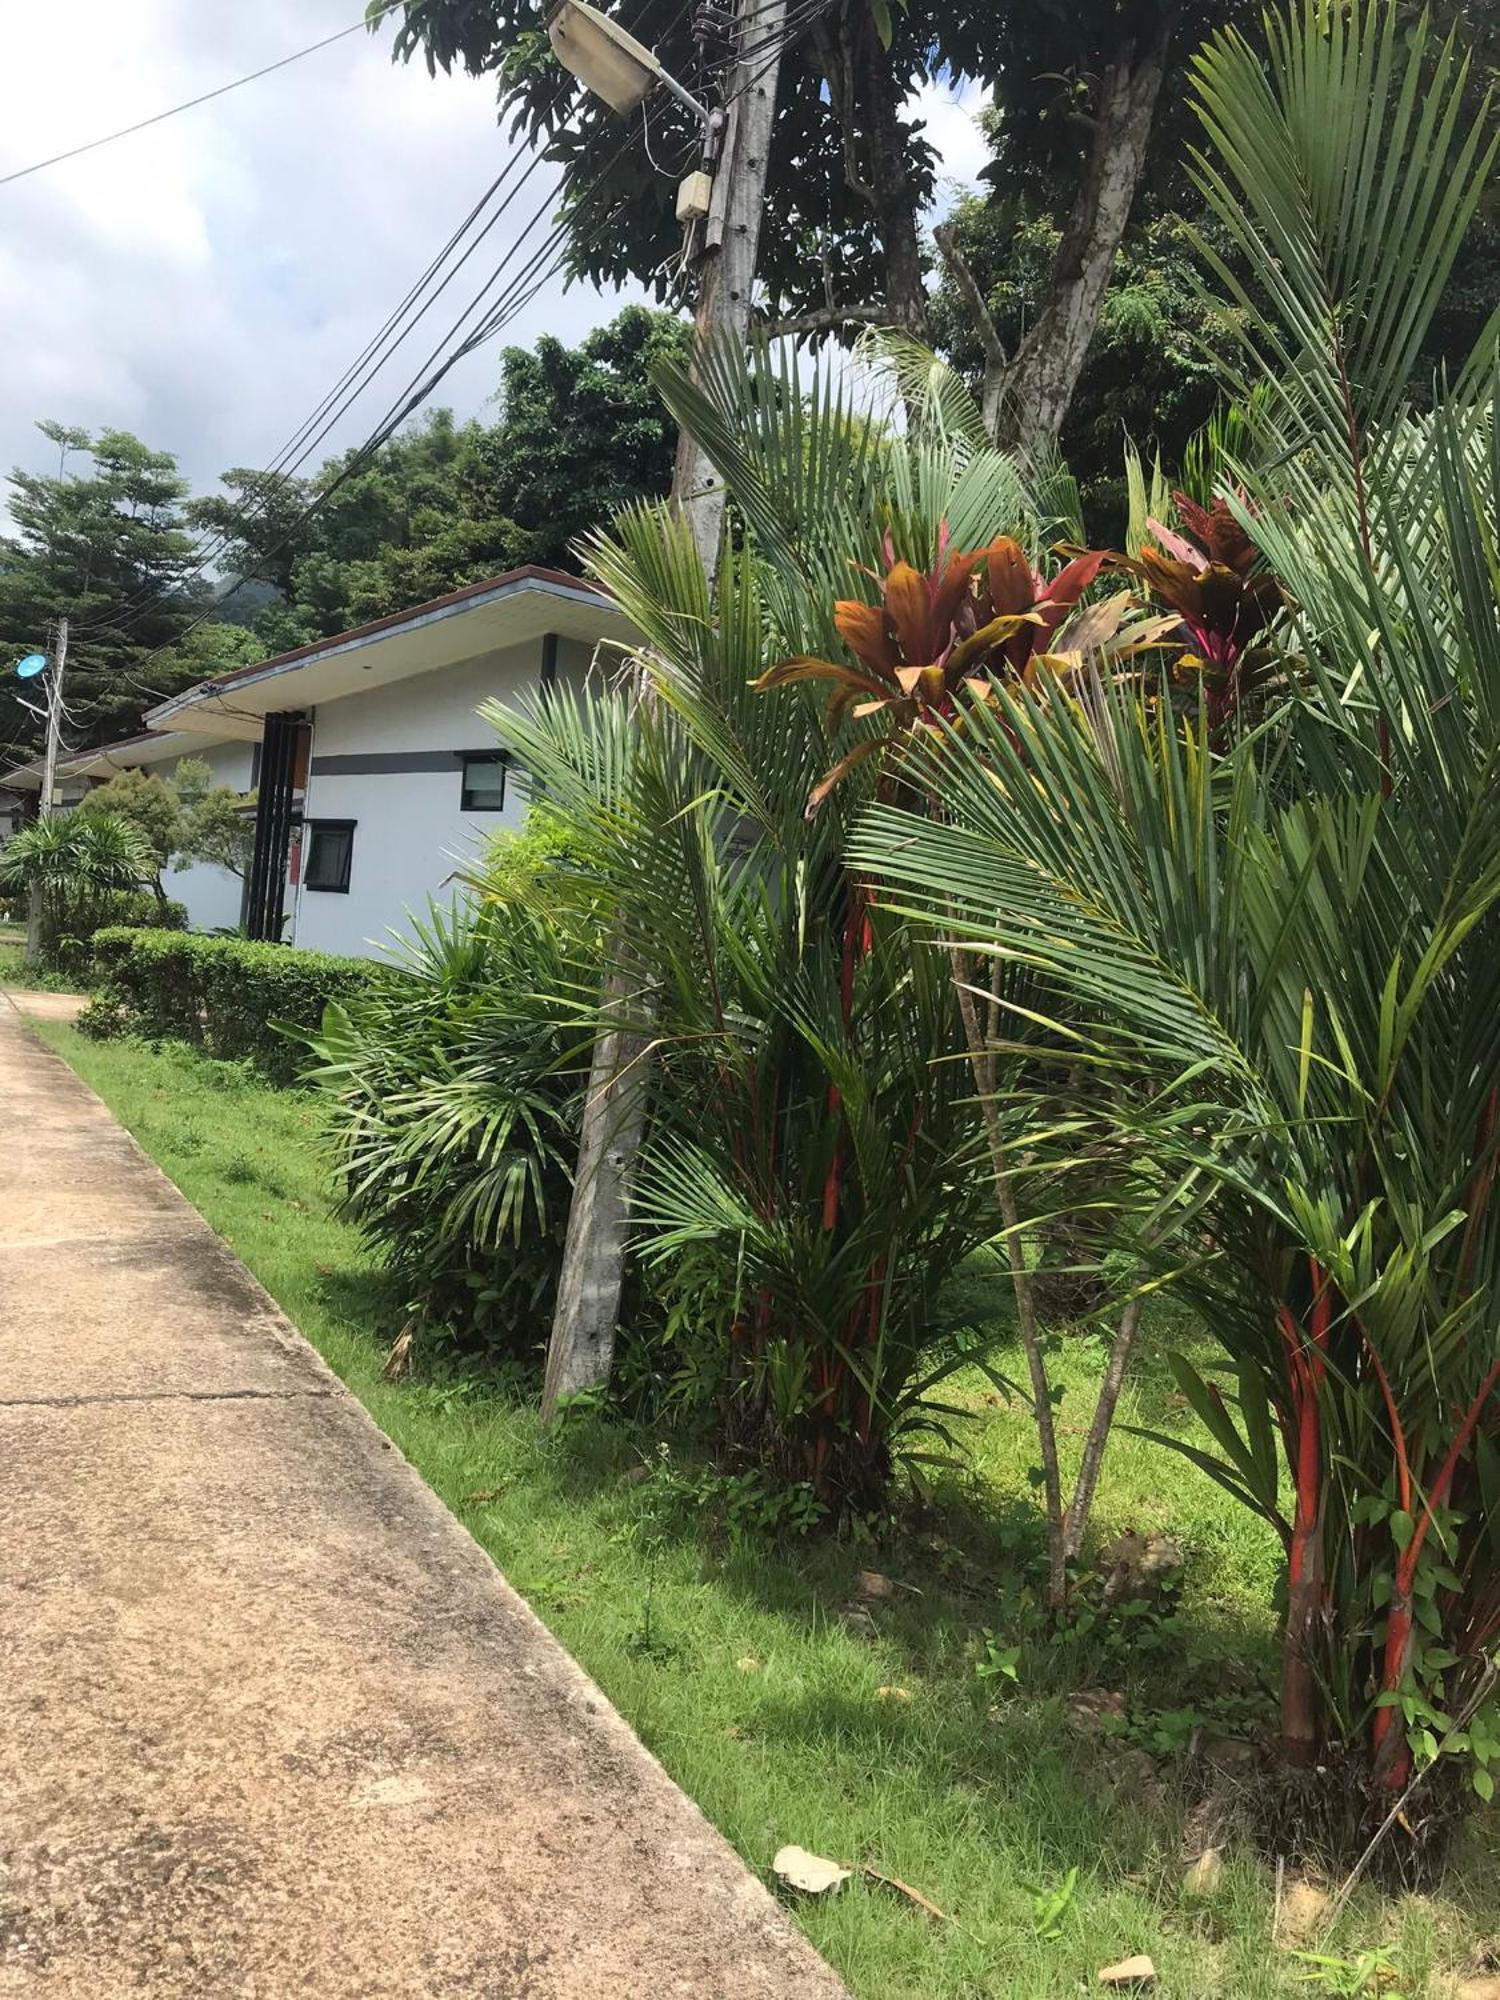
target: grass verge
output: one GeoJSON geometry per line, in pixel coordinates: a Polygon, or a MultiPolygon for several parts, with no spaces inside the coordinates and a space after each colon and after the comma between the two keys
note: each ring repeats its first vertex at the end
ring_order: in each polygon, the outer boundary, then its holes
{"type": "MultiPolygon", "coordinates": [[[[1061,1646],[1045,1638],[1031,1597],[1040,1537],[1028,1486],[1030,1422],[977,1377],[964,1386],[966,1471],[949,1473],[879,1546],[776,1545],[734,1527],[731,1506],[691,1448],[585,1415],[544,1441],[522,1394],[468,1378],[390,1384],[381,1375],[394,1305],[355,1232],[335,1215],[316,1139],[316,1104],[185,1050],[96,1043],[55,1022],[34,1027],[78,1071],[232,1246],[751,1865],[763,1873],[782,1842],[874,1866],[914,1886],[955,1920],[936,1924],[889,1890],[862,1881],[796,1915],[861,2000],[1036,2000],[1086,1991],[1102,1963],[1146,1951],[1172,2000],[1256,2000],[1352,1985],[1315,1985],[1274,1928],[1270,1870],[1233,1853],[1213,1894],[1193,1900],[1182,1887],[1182,1750],[1193,1729],[1251,1726],[1267,1700],[1276,1549],[1208,1480],[1158,1447],[1122,1433],[1112,1445],[1099,1502],[1100,1531],[1170,1529],[1188,1555],[1181,1602],[1132,1621],[1108,1620],[1061,1646]],[[1081,1690],[1124,1696],[1125,1717],[1103,1736],[1076,1720],[1081,1690]],[[861,1570],[874,1567],[897,1586],[846,1621],[861,1570]]],[[[1500,1931],[1493,1829],[1477,1827],[1442,1897],[1357,1897],[1328,1951],[1386,1948],[1408,1996],[1445,1994],[1481,1939],[1500,1931]]],[[[1098,1342],[1074,1335],[1058,1348],[1064,1443],[1076,1451],[1099,1362],[1098,1342]]],[[[1147,1362],[1128,1394],[1121,1421],[1180,1431],[1187,1424],[1164,1367],[1147,1362]]]]}

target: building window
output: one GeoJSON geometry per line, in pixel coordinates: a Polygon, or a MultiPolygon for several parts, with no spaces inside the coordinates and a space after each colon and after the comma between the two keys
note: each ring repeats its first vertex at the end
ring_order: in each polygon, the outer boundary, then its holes
{"type": "Polygon", "coordinates": [[[304,887],[310,891],[348,893],[350,886],[353,838],[356,822],[349,820],[308,820],[304,829],[304,887]]]}
{"type": "Polygon", "coordinates": [[[505,799],[506,756],[499,752],[461,753],[462,771],[461,811],[469,812],[497,812],[503,810],[505,799]]]}

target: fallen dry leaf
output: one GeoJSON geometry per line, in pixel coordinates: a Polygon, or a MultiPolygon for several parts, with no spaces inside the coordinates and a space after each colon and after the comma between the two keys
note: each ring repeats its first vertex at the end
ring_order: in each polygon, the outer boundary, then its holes
{"type": "Polygon", "coordinates": [[[1157,1977],[1153,1961],[1141,1953],[1114,1964],[1100,1968],[1096,1976],[1099,1983],[1117,1990],[1142,1989],[1153,1985],[1157,1977]]]}
{"type": "Polygon", "coordinates": [[[1321,1927],[1331,1903],[1331,1897],[1325,1889],[1303,1878],[1287,1884],[1281,1910],[1280,1935],[1293,1944],[1304,1944],[1311,1940],[1321,1927]]]}
{"type": "Polygon", "coordinates": [[[772,1862],[773,1873],[783,1882],[802,1893],[820,1895],[837,1890],[850,1876],[852,1871],[838,1863],[816,1855],[796,1845],[787,1845],[778,1850],[772,1862]]]}
{"type": "Polygon", "coordinates": [[[1206,1898],[1214,1894],[1218,1887],[1223,1873],[1222,1855],[1218,1849],[1209,1847],[1185,1871],[1183,1886],[1188,1895],[1199,1898],[1206,1898]]]}
{"type": "Polygon", "coordinates": [[[414,1324],[408,1323],[397,1337],[386,1357],[381,1370],[382,1377],[391,1380],[399,1379],[410,1371],[413,1345],[416,1331],[414,1324]]]}

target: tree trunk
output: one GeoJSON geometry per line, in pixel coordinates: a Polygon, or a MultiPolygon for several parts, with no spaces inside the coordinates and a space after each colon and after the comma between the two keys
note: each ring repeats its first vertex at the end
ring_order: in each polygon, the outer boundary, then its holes
{"type": "Polygon", "coordinates": [[[554,1328],[566,1330],[566,1338],[553,1337],[548,1348],[541,1407],[542,1423],[553,1423],[562,1400],[609,1382],[626,1250],[628,1168],[642,1140],[648,1095],[643,1071],[644,1039],[615,1029],[600,1035],[595,1044],[575,1179],[555,1307],[554,1328]]]}
{"type": "Polygon", "coordinates": [[[1077,1559],[1091,1514],[1103,1458],[1145,1303],[1144,1296],[1136,1296],[1125,1305],[1111,1348],[1093,1419],[1085,1443],[1072,1502],[1066,1516],[1066,1553],[1070,1559],[1077,1559]]]}
{"type": "Polygon", "coordinates": [[[873,9],[860,4],[839,32],[819,22],[810,37],[828,86],[829,100],[840,126],[846,183],[871,211],[885,263],[885,302],[891,323],[919,338],[924,336],[928,321],[916,194],[906,168],[907,145],[899,121],[901,99],[892,66],[876,30],[873,9]]]}
{"type": "Polygon", "coordinates": [[[1287,1351],[1292,1394],[1294,1515],[1288,1552],[1287,1595],[1281,1698],[1281,1737],[1284,1757],[1295,1768],[1307,1768],[1315,1764],[1323,1739],[1322,1699],[1316,1672],[1316,1655],[1324,1600],[1322,1490],[1322,1450],[1320,1392],[1329,1319],[1330,1296],[1320,1268],[1313,1263],[1313,1341],[1307,1350],[1287,1305],[1277,1311],[1287,1351]]]}
{"type": "Polygon", "coordinates": [[[1283,1755],[1293,1768],[1309,1768],[1316,1762],[1323,1738],[1322,1699],[1315,1666],[1318,1632],[1322,1614],[1323,1592],[1321,1523],[1316,1516],[1304,1520],[1300,1497],[1289,1559],[1286,1626],[1284,1636],[1280,1723],[1283,1755]]]}
{"type": "Polygon", "coordinates": [[[1165,5],[1149,40],[1127,42],[1102,79],[1088,160],[1056,258],[1040,312],[1012,358],[1006,382],[997,442],[1009,447],[1056,443],[1070,407],[1142,172],[1178,9],[1165,5]]]}
{"type": "Polygon", "coordinates": [[[988,1045],[975,1002],[972,966],[966,953],[956,945],[952,949],[955,986],[996,1185],[1020,1336],[1027,1364],[1040,1457],[1047,1537],[1049,1609],[1060,1613],[1067,1603],[1067,1517],[1063,1505],[1055,1420],[1041,1333],[1036,1316],[1032,1275],[1027,1266],[1014,1185],[996,1105],[998,1079],[994,1054],[988,1045]]]}

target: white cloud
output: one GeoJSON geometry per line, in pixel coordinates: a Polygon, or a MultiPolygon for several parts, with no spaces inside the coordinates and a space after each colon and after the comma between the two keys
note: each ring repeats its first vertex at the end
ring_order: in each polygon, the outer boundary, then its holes
{"type": "Polygon", "coordinates": [[[980,131],[977,118],[985,100],[982,86],[969,79],[955,85],[934,79],[915,92],[904,107],[906,115],[923,120],[929,142],[936,148],[941,164],[933,213],[938,216],[952,206],[958,195],[980,188],[979,174],[991,159],[990,150],[980,131]]]}
{"type": "MultiPolygon", "coordinates": [[[[507,158],[488,81],[428,76],[424,65],[392,66],[389,39],[358,35],[169,122],[0,189],[0,382],[0,464],[45,465],[50,452],[30,427],[37,417],[136,429],[149,443],[174,450],[196,484],[207,484],[226,464],[266,462],[330,388],[507,158]]],[[[8,117],[0,141],[0,174],[220,84],[349,24],[359,0],[263,0],[255,9],[203,7],[190,0],[57,0],[8,24],[8,117]]],[[[539,176],[369,393],[321,449],[354,443],[410,379],[546,192],[539,176]]],[[[525,340],[545,327],[572,338],[616,309],[615,298],[553,286],[505,336],[525,340]]],[[[493,351],[461,363],[441,393],[463,411],[478,409],[496,385],[493,351]]]]}
{"type": "MultiPolygon", "coordinates": [[[[278,73],[148,130],[0,189],[0,383],[0,466],[46,467],[51,452],[31,427],[37,418],[133,429],[152,445],[174,450],[195,486],[207,486],[226,465],[266,463],[335,382],[508,157],[489,80],[428,75],[424,64],[392,65],[389,36],[357,33],[278,73]]],[[[253,7],[174,0],[55,0],[46,8],[15,9],[7,24],[7,117],[0,131],[0,175],[209,89],[351,24],[360,0],[261,0],[253,7]]],[[[374,388],[329,436],[317,454],[358,441],[405,385],[543,196],[539,175],[374,388]]],[[[546,329],[571,340],[617,311],[620,297],[553,283],[502,336],[524,344],[546,329]]],[[[972,125],[973,92],[931,87],[920,103],[953,182],[969,185],[984,155],[972,125]]],[[[462,413],[479,410],[496,387],[494,349],[460,363],[439,394],[462,413]]]]}

